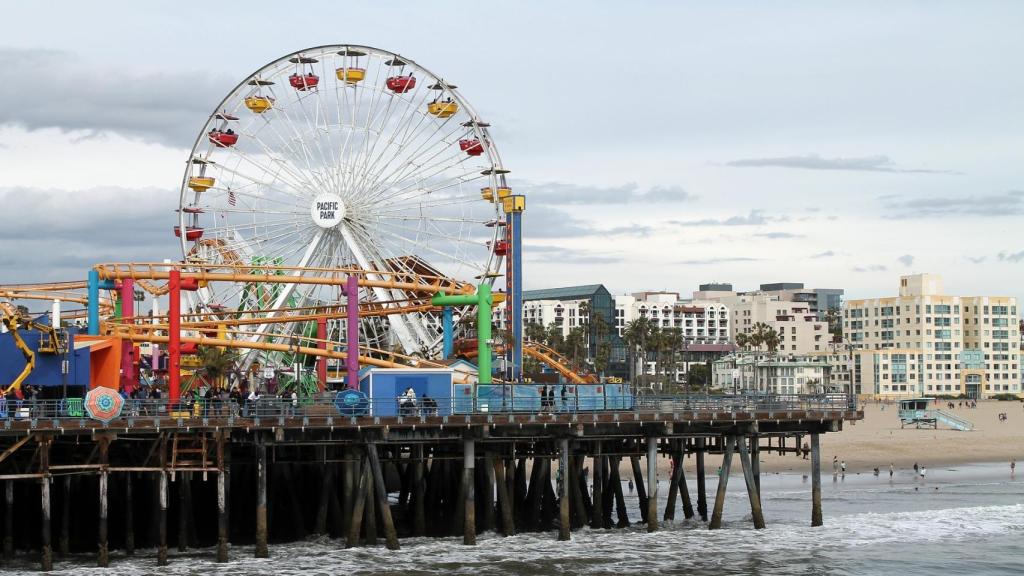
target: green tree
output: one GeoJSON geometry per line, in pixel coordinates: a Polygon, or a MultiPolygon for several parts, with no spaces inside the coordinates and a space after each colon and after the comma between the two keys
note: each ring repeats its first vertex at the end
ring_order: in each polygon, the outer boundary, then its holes
{"type": "Polygon", "coordinates": [[[636,374],[636,366],[638,358],[646,362],[646,357],[653,326],[648,318],[640,317],[626,324],[623,337],[627,345],[627,354],[630,365],[630,380],[636,390],[638,386],[643,386],[646,380],[645,369],[641,369],[641,374],[636,374]]]}
{"type": "Polygon", "coordinates": [[[223,387],[223,380],[235,369],[238,356],[235,352],[220,347],[212,346],[200,346],[197,351],[200,361],[200,369],[206,381],[215,387],[223,387]]]}

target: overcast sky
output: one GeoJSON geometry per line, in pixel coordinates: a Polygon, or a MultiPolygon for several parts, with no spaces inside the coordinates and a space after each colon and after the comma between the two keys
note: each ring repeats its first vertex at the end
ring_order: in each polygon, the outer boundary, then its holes
{"type": "Polygon", "coordinates": [[[900,273],[940,272],[950,293],[1024,295],[1024,241],[1018,233],[1024,212],[1024,74],[1024,2],[447,2],[177,2],[7,2],[0,20],[0,207],[0,283],[81,278],[93,262],[181,258],[170,230],[187,152],[210,111],[237,82],[280,55],[320,44],[368,44],[407,55],[453,82],[489,123],[515,189],[528,195],[525,263],[527,288],[603,282],[614,292],[664,288],[689,294],[700,282],[727,281],[744,290],[763,282],[800,281],[811,287],[844,287],[851,298],[894,294],[900,273]]]}

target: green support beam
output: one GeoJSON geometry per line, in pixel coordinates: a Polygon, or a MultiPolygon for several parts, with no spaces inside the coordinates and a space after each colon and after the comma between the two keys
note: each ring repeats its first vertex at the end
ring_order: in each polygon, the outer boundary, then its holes
{"type": "Polygon", "coordinates": [[[490,342],[491,338],[491,319],[493,300],[491,292],[491,286],[487,284],[479,284],[476,295],[447,295],[442,292],[432,297],[432,304],[436,306],[477,306],[477,327],[479,384],[492,384],[492,370],[491,363],[492,355],[490,342]]]}

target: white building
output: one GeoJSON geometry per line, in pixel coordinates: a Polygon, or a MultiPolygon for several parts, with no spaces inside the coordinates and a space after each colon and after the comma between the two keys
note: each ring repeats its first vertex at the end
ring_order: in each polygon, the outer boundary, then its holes
{"type": "Polygon", "coordinates": [[[724,344],[730,341],[729,329],[731,324],[729,307],[721,303],[708,301],[683,301],[676,292],[641,292],[630,295],[615,296],[615,326],[620,336],[624,335],[626,324],[638,318],[645,317],[661,329],[678,328],[685,341],[689,343],[712,344],[724,344]]]}
{"type": "Polygon", "coordinates": [[[776,394],[817,394],[842,390],[834,385],[831,380],[831,365],[824,356],[773,355],[758,353],[737,353],[725,357],[713,363],[712,378],[712,387],[730,392],[749,392],[753,391],[776,394]]]}

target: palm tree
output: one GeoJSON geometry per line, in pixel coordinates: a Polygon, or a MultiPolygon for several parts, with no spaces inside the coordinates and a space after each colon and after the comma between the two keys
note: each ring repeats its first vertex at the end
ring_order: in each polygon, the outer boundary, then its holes
{"type": "Polygon", "coordinates": [[[228,351],[224,348],[213,346],[201,346],[197,349],[200,361],[200,369],[203,373],[207,381],[216,388],[222,387],[222,380],[235,369],[235,365],[238,358],[236,353],[228,351]]]}
{"type": "Polygon", "coordinates": [[[735,340],[735,344],[743,350],[747,350],[750,345],[750,337],[747,333],[741,332],[736,335],[735,340]]]}
{"type": "Polygon", "coordinates": [[[626,324],[623,337],[627,345],[627,353],[630,363],[630,380],[633,385],[635,393],[637,386],[638,377],[643,384],[644,374],[636,375],[636,360],[637,356],[645,360],[647,348],[652,326],[649,319],[645,317],[639,317],[626,324]]]}

